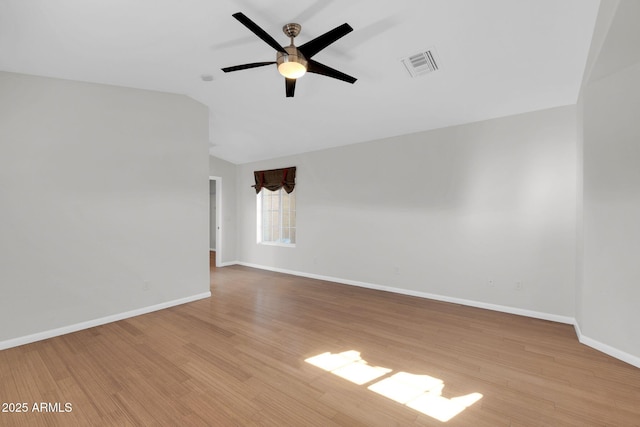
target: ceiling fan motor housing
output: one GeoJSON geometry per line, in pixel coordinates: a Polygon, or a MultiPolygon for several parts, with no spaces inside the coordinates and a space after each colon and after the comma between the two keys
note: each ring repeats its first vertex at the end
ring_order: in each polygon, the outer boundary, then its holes
{"type": "Polygon", "coordinates": [[[306,59],[302,54],[295,46],[291,45],[283,48],[287,51],[286,55],[281,52],[277,52],[277,56],[276,59],[278,70],[281,70],[281,74],[285,75],[282,71],[284,67],[295,68],[299,69],[301,73],[300,77],[306,72],[308,64],[306,59]]]}

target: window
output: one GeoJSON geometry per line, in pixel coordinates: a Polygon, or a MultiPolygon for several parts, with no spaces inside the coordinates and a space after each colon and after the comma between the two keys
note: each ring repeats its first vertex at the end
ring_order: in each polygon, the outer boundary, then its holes
{"type": "Polygon", "coordinates": [[[279,245],[286,246],[295,246],[296,240],[296,211],[295,190],[288,194],[283,187],[275,191],[271,191],[264,188],[257,195],[257,239],[258,243],[279,245]]]}

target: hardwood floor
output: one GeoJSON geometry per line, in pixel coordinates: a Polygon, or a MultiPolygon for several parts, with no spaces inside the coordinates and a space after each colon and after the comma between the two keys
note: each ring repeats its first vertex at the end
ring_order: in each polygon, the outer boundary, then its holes
{"type": "Polygon", "coordinates": [[[640,370],[578,343],[572,326],[461,306],[234,266],[212,269],[212,298],[0,352],[0,400],[5,403],[27,403],[28,413],[0,413],[1,426],[144,425],[395,426],[444,424],[434,417],[448,417],[460,410],[447,424],[457,426],[640,426],[640,370]],[[33,412],[33,404],[47,401],[54,413],[33,412]],[[66,402],[71,404],[71,412],[64,412],[66,402]]]}

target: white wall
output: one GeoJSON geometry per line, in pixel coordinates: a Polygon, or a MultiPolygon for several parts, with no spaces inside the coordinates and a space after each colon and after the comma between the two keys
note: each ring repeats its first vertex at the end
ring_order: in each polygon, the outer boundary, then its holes
{"type": "Polygon", "coordinates": [[[207,109],[200,104],[183,96],[0,72],[0,269],[0,346],[26,336],[208,293],[207,109]]]}
{"type": "Polygon", "coordinates": [[[576,221],[576,108],[569,106],[465,125],[238,166],[238,217],[239,260],[245,263],[315,274],[418,292],[482,302],[572,318],[574,314],[576,221]],[[255,193],[252,188],[253,170],[297,166],[297,244],[294,249],[256,244],[255,193]]]}
{"type": "Polygon", "coordinates": [[[237,235],[236,206],[236,194],[237,190],[236,175],[236,165],[221,159],[209,155],[209,176],[222,177],[222,196],[221,205],[216,208],[222,210],[222,224],[220,224],[220,230],[222,241],[222,248],[216,248],[218,251],[216,257],[221,256],[220,260],[222,264],[234,263],[238,260],[236,246],[237,235]]]}
{"type": "Polygon", "coordinates": [[[591,78],[583,88],[584,128],[584,219],[583,276],[579,297],[580,315],[578,319],[582,334],[610,353],[622,352],[625,360],[640,366],[640,336],[637,331],[640,320],[640,265],[638,261],[640,250],[640,58],[637,42],[640,38],[640,29],[636,22],[640,12],[640,3],[635,1],[620,1],[606,39],[598,55],[591,78]]]}

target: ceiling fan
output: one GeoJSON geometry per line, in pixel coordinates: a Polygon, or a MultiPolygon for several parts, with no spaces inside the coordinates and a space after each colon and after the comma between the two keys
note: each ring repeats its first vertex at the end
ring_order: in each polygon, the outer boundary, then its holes
{"type": "Polygon", "coordinates": [[[279,71],[285,78],[286,97],[293,97],[295,92],[296,80],[307,72],[323,75],[354,84],[357,79],[311,59],[316,54],[328,46],[352,31],[352,27],[346,23],[335,28],[298,47],[294,46],[294,38],[300,33],[301,25],[296,23],[285,24],[282,31],[291,39],[291,45],[284,47],[280,46],[276,40],[243,13],[239,12],[231,15],[261,39],[277,51],[276,61],[249,63],[230,67],[222,68],[225,73],[276,64],[279,71]]]}

